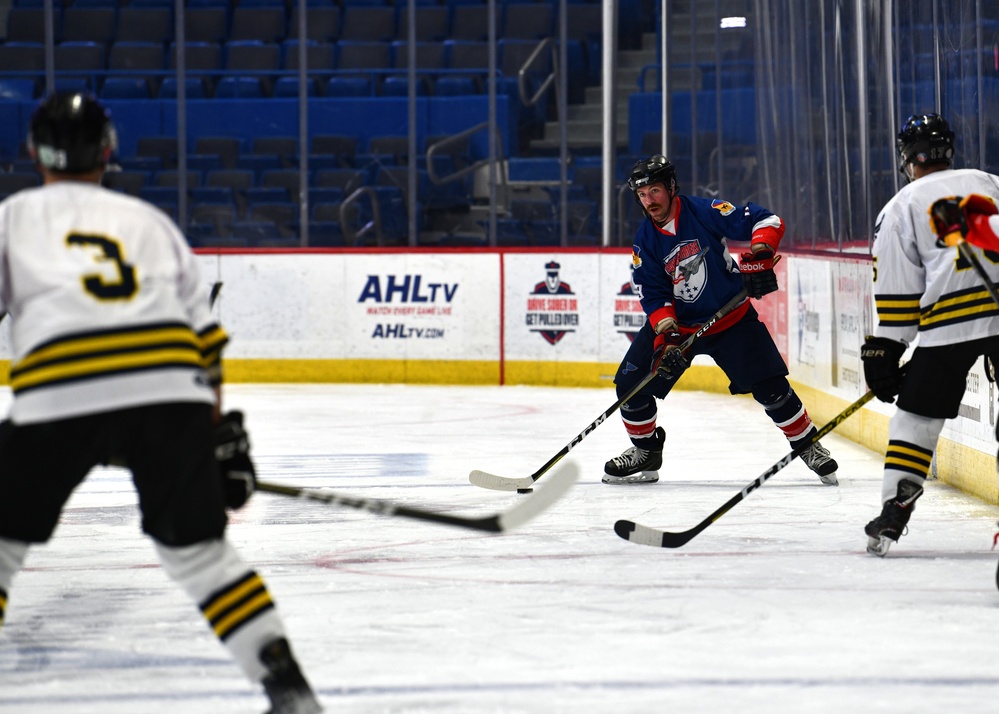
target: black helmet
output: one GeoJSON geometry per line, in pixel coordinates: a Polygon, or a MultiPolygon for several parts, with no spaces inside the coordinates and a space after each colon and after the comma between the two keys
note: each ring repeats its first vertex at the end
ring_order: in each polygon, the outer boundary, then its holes
{"type": "Polygon", "coordinates": [[[897,136],[896,144],[899,162],[899,170],[909,176],[906,169],[908,164],[922,165],[942,162],[950,165],[954,155],[954,135],[945,119],[936,114],[911,115],[903,125],[897,136]]]}
{"type": "Polygon", "coordinates": [[[57,92],[43,101],[32,115],[27,143],[30,154],[37,164],[51,171],[69,173],[84,173],[105,165],[111,153],[117,149],[117,136],[109,114],[97,100],[88,94],[79,92],[57,92]]]}
{"type": "Polygon", "coordinates": [[[628,181],[630,189],[634,192],[641,188],[654,183],[663,183],[674,196],[678,190],[675,167],[669,159],[662,155],[656,154],[645,160],[638,161],[633,168],[628,181]]]}

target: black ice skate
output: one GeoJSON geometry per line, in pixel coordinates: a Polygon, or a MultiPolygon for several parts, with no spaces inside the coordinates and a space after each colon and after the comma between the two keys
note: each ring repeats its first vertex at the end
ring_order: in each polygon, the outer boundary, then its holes
{"type": "Polygon", "coordinates": [[[867,552],[880,557],[884,557],[888,551],[892,542],[896,542],[906,530],[906,526],[914,509],[914,503],[923,494],[923,488],[912,481],[902,480],[898,485],[896,497],[883,505],[882,514],[865,526],[865,532],[868,536],[867,552]]]}
{"type": "Polygon", "coordinates": [[[662,464],[662,455],[665,438],[665,433],[662,427],[657,427],[653,436],[657,448],[645,449],[633,446],[605,464],[605,474],[601,482],[611,484],[650,483],[658,482],[658,470],[662,464]]]}
{"type": "Polygon", "coordinates": [[[829,451],[822,446],[819,442],[816,442],[801,452],[800,458],[810,470],[817,474],[823,484],[836,486],[838,483],[838,479],[836,475],[838,468],[838,464],[831,456],[829,451]]]}
{"type": "Polygon", "coordinates": [[[279,638],[264,646],[259,655],[259,659],[269,672],[262,682],[271,703],[271,709],[265,714],[319,714],[322,709],[314,694],[303,676],[297,663],[291,653],[287,639],[279,638]]]}

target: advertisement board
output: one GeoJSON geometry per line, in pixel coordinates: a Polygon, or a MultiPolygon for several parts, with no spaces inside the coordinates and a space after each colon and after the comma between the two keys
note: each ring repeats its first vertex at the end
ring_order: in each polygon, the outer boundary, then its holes
{"type": "Polygon", "coordinates": [[[494,254],[446,254],[422,253],[358,254],[327,253],[319,254],[239,254],[223,256],[219,274],[224,286],[218,312],[233,340],[226,354],[230,358],[276,359],[399,360],[498,360],[500,351],[498,255],[494,254]]]}

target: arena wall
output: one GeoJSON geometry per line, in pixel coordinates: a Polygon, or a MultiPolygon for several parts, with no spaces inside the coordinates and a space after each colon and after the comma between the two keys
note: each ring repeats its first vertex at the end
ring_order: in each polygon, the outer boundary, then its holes
{"type": "MultiPolygon", "coordinates": [[[[226,360],[227,380],[237,382],[355,382],[583,386],[613,390],[613,373],[644,317],[630,284],[630,250],[573,249],[445,250],[416,252],[356,250],[283,252],[217,251],[198,254],[207,286],[220,280],[223,286],[214,310],[232,337],[226,360]]],[[[860,347],[873,322],[869,258],[788,253],[778,265],[780,292],[755,302],[789,365],[791,379],[818,425],[825,423],[865,393],[860,347]]],[[[946,424],[932,470],[937,477],[992,504],[999,502],[995,455],[995,387],[978,363],[970,375],[960,416],[946,424]]],[[[838,433],[883,454],[886,445],[888,418],[895,407],[874,400],[836,429],[838,433]]],[[[677,388],[727,392],[727,381],[710,360],[698,357],[677,388]]],[[[10,363],[9,324],[0,325],[0,354],[10,363]]]]}

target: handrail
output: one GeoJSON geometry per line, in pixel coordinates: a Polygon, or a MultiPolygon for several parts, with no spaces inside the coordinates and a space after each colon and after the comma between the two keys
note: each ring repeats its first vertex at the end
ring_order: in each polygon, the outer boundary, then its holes
{"type": "MultiPolygon", "coordinates": [[[[459,142],[480,131],[489,127],[489,122],[485,121],[456,134],[447,137],[428,146],[426,152],[427,173],[430,181],[436,185],[452,182],[460,179],[477,170],[484,165],[488,165],[489,159],[485,158],[445,176],[441,177],[435,172],[433,158],[444,149],[459,142]]],[[[502,160],[504,153],[502,134],[497,126],[496,130],[497,150],[498,159],[502,160]]],[[[500,179],[503,186],[507,186],[506,171],[499,171],[500,179]]]]}
{"type": "Polygon", "coordinates": [[[376,246],[383,247],[385,243],[382,225],[379,200],[377,194],[371,187],[362,186],[354,190],[340,205],[340,222],[346,238],[356,247],[360,239],[364,237],[372,230],[375,234],[376,246]],[[353,231],[347,216],[346,209],[359,201],[363,195],[368,195],[372,203],[372,219],[357,231],[353,231]]]}
{"type": "Polygon", "coordinates": [[[559,70],[555,48],[555,42],[553,38],[549,37],[541,41],[528,57],[518,71],[518,88],[521,101],[526,107],[533,107],[556,79],[559,70]],[[528,98],[527,77],[531,66],[537,58],[547,47],[551,47],[552,71],[545,79],[534,95],[528,98]]]}
{"type": "MultiPolygon", "coordinates": [[[[647,64],[642,67],[640,71],[636,82],[639,93],[646,93],[646,73],[652,71],[661,71],[662,66],[661,63],[654,63],[650,64],[647,64]]],[[[659,91],[658,89],[654,91],[659,91]]]]}

